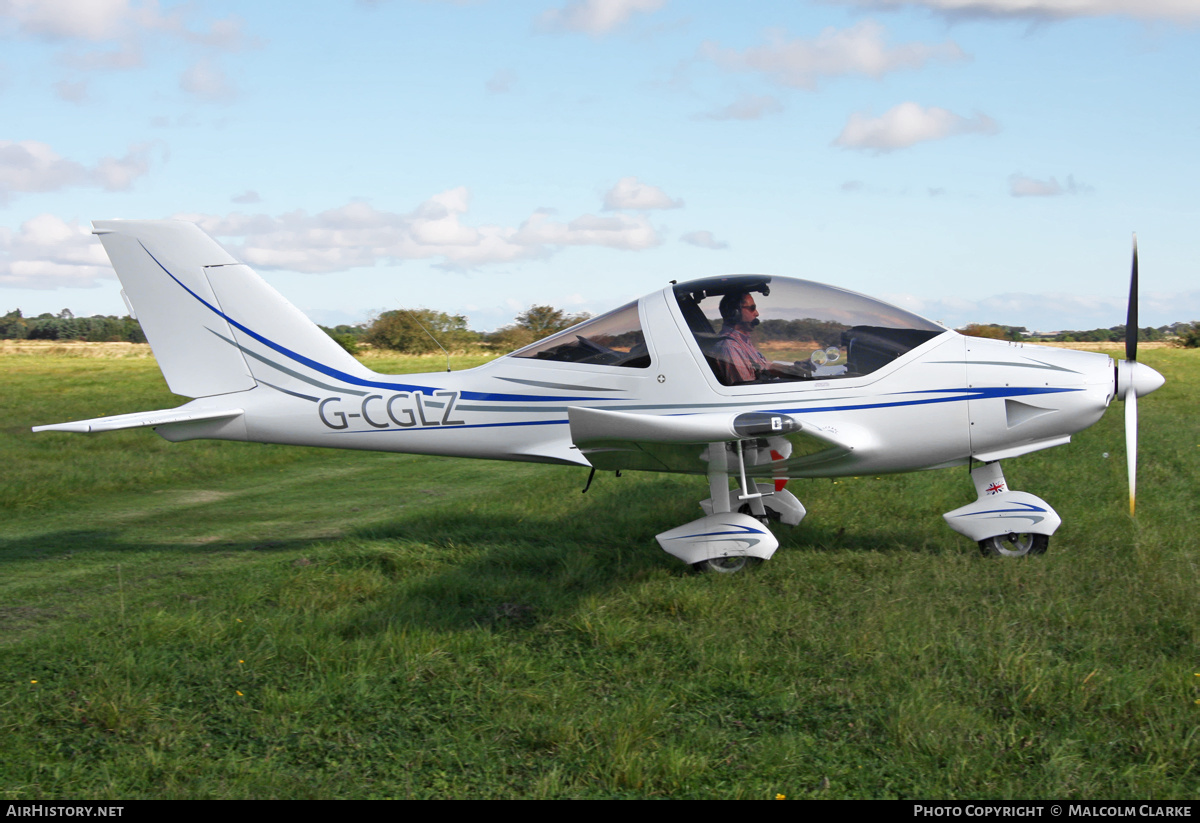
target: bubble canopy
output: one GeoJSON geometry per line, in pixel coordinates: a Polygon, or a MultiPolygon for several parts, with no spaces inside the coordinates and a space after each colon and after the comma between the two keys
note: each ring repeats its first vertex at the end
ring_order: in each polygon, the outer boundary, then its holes
{"type": "Polygon", "coordinates": [[[759,275],[738,275],[697,280],[675,285],[673,291],[681,312],[698,345],[719,381],[726,385],[859,377],[874,372],[913,348],[947,331],[944,327],[891,304],[855,292],[810,281],[759,275]]]}
{"type": "MultiPolygon", "coordinates": [[[[683,318],[717,378],[727,385],[861,376],[870,373],[918,345],[947,331],[942,326],[882,301],[847,290],[805,280],[757,275],[735,275],[691,281],[673,286],[673,292],[683,318]],[[723,300],[727,308],[738,300],[757,311],[756,323],[743,329],[747,337],[739,344],[761,355],[760,367],[754,374],[743,368],[739,377],[731,365],[730,340],[737,319],[722,317],[723,300]]],[[[637,300],[511,353],[511,357],[645,370],[651,365],[637,300]]]]}

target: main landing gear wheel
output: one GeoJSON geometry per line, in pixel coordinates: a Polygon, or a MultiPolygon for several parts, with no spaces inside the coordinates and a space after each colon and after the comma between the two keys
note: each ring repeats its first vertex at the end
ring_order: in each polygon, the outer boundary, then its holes
{"type": "Polygon", "coordinates": [[[1050,535],[1026,533],[1010,533],[992,537],[979,541],[980,552],[985,556],[1020,557],[1043,554],[1047,551],[1050,535]]]}
{"type": "Polygon", "coordinates": [[[712,558],[693,564],[693,568],[700,572],[711,572],[721,574],[733,574],[748,568],[752,568],[761,564],[762,559],[744,556],[728,556],[726,557],[712,558]]]}

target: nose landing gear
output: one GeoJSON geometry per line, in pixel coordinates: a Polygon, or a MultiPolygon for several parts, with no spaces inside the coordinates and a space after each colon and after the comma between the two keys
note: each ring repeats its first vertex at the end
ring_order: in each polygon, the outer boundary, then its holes
{"type": "Polygon", "coordinates": [[[1050,537],[1061,523],[1061,518],[1045,501],[1029,493],[1010,490],[1007,485],[999,461],[978,466],[971,473],[978,497],[976,502],[944,514],[944,518],[952,529],[978,542],[981,552],[986,556],[1021,557],[1046,553],[1050,537]]]}

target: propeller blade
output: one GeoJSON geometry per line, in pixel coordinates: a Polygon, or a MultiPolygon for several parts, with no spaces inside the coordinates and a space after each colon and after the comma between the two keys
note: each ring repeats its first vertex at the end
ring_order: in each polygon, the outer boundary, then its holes
{"type": "Polygon", "coordinates": [[[1126,341],[1126,359],[1130,361],[1136,361],[1138,334],[1138,257],[1136,232],[1133,236],[1133,250],[1130,289],[1125,330],[1126,341]]]}
{"type": "MultiPolygon", "coordinates": [[[[1123,365],[1127,384],[1124,397],[1126,407],[1125,412],[1126,446],[1130,512],[1131,517],[1135,516],[1136,504],[1136,477],[1138,425],[1137,414],[1137,385],[1138,365],[1136,361],[1138,337],[1138,260],[1136,232],[1134,233],[1130,287],[1125,330],[1126,344],[1126,361],[1123,365]]],[[[1147,389],[1152,392],[1156,386],[1147,389]]]]}
{"type": "Polygon", "coordinates": [[[1126,445],[1129,492],[1130,517],[1135,516],[1136,496],[1137,437],[1138,433],[1137,406],[1137,393],[1131,388],[1127,393],[1125,401],[1126,445]]]}

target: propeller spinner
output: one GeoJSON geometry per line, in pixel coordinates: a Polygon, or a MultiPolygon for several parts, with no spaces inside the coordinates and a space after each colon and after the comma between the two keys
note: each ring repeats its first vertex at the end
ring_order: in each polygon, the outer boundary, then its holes
{"type": "Polygon", "coordinates": [[[1126,444],[1130,513],[1134,516],[1136,505],[1137,422],[1137,397],[1151,393],[1162,386],[1165,381],[1162,375],[1150,367],[1137,362],[1138,325],[1138,258],[1136,234],[1133,239],[1133,251],[1131,277],[1126,326],[1126,359],[1117,363],[1116,382],[1116,396],[1125,402],[1126,444]]]}

